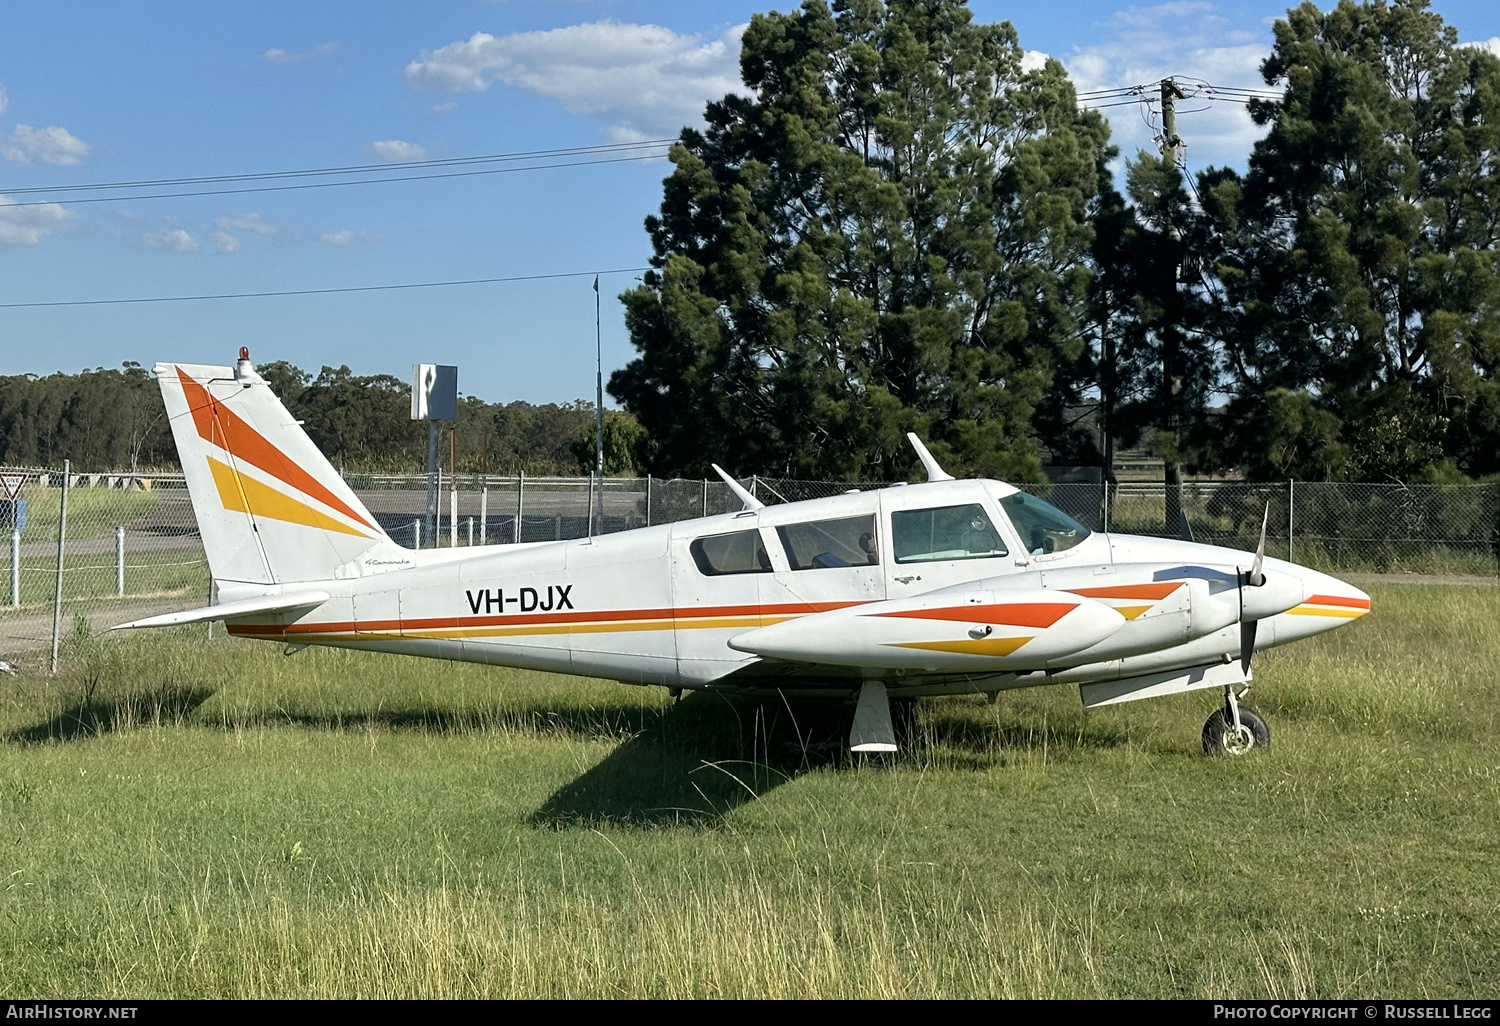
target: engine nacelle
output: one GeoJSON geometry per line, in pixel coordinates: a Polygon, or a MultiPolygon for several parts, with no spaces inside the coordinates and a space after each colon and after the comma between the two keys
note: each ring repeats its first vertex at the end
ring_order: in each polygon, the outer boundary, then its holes
{"type": "Polygon", "coordinates": [[[1102,573],[1091,567],[1073,567],[986,579],[977,583],[1004,597],[1012,587],[1030,592],[1040,586],[1050,594],[1074,594],[1112,606],[1128,623],[1089,649],[1066,653],[1050,660],[1046,667],[1051,670],[1165,650],[1212,635],[1239,622],[1262,619],[1293,608],[1307,598],[1305,582],[1299,576],[1268,570],[1263,585],[1247,586],[1239,569],[1231,567],[1165,566],[1158,564],[1121,564],[1102,573]]]}

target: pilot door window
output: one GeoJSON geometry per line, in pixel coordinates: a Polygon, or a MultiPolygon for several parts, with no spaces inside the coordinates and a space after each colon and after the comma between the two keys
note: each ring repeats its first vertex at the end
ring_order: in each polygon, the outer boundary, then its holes
{"type": "Polygon", "coordinates": [[[891,515],[893,550],[897,564],[1007,556],[1007,549],[989,517],[979,503],[911,510],[893,511],[891,515]]]}
{"type": "Polygon", "coordinates": [[[810,570],[871,565],[879,562],[873,515],[780,526],[777,530],[792,570],[810,570]]]}
{"type": "Polygon", "coordinates": [[[1051,504],[1028,494],[1019,492],[1001,499],[1002,509],[1009,517],[1023,544],[1031,555],[1044,555],[1063,551],[1077,545],[1090,535],[1090,531],[1051,504]]]}
{"type": "Polygon", "coordinates": [[[757,529],[696,539],[690,546],[690,552],[701,573],[710,576],[770,572],[772,568],[768,555],[757,529]]]}

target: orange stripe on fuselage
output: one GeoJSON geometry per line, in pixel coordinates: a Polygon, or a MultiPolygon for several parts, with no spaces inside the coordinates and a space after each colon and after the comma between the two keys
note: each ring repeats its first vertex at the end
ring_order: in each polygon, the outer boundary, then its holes
{"type": "Polygon", "coordinates": [[[944,608],[877,613],[872,615],[885,617],[1001,624],[1035,628],[1048,628],[1078,606],[1074,603],[1001,603],[997,604],[969,604],[944,608]]]}
{"type": "Polygon", "coordinates": [[[512,629],[506,633],[525,633],[526,628],[534,628],[537,633],[556,633],[565,628],[584,633],[591,631],[681,629],[743,626],[747,618],[777,622],[797,616],[833,610],[861,604],[854,602],[829,602],[825,603],[789,603],[759,606],[717,606],[478,616],[465,616],[315,623],[230,625],[231,633],[298,635],[401,632],[408,633],[454,630],[473,631],[486,628],[512,629]]]}
{"type": "Polygon", "coordinates": [[[250,464],[379,533],[379,528],[357,513],[346,503],[277,448],[250,425],[177,367],[180,382],[196,428],[201,437],[235,457],[250,464]]]}

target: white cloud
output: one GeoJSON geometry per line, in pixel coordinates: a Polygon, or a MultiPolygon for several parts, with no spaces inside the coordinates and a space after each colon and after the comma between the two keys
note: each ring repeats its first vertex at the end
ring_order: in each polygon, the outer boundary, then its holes
{"type": "Polygon", "coordinates": [[[430,108],[429,113],[435,116],[440,116],[448,113],[456,109],[460,105],[455,101],[448,101],[443,103],[437,104],[430,108]]]}
{"type": "Polygon", "coordinates": [[[216,253],[227,254],[236,252],[242,247],[238,238],[222,230],[214,230],[209,237],[214,245],[216,253]]]}
{"type": "Polygon", "coordinates": [[[418,144],[400,140],[372,141],[369,147],[376,155],[385,160],[395,162],[419,161],[426,159],[427,153],[424,147],[418,144]]]}
{"type": "MultiPolygon", "coordinates": [[[[1465,44],[1487,49],[1498,56],[1500,56],[1500,35],[1489,39],[1465,44]]],[[[3,90],[0,90],[0,112],[3,112],[3,90]]]]}
{"type": "Polygon", "coordinates": [[[738,63],[743,25],[735,26],[716,39],[705,42],[697,35],[680,35],[664,27],[607,21],[496,37],[482,32],[435,50],[426,50],[404,70],[405,81],[412,89],[480,92],[496,81],[560,103],[571,114],[593,118],[651,137],[675,134],[683,125],[700,124],[705,102],[742,89],[738,63]]]}
{"type": "MultiPolygon", "coordinates": [[[[1112,123],[1112,140],[1128,158],[1139,149],[1155,150],[1153,135],[1160,127],[1159,80],[1172,76],[1190,91],[1201,84],[1266,89],[1258,67],[1271,50],[1270,22],[1259,21],[1249,28],[1220,14],[1215,4],[1196,0],[1179,1],[1118,11],[1102,25],[1106,41],[1078,49],[1061,59],[1079,91],[1146,85],[1143,102],[1100,110],[1112,123]],[[1143,122],[1143,114],[1152,120],[1154,128],[1143,122]]],[[[1188,142],[1186,167],[1197,170],[1209,164],[1243,166],[1255,142],[1264,135],[1241,104],[1226,100],[1210,101],[1201,97],[1178,102],[1178,134],[1188,142]]],[[[1118,103],[1124,98],[1116,97],[1100,103],[1118,103]]]]}
{"type": "Polygon", "coordinates": [[[90,152],[89,145],[62,128],[55,126],[40,128],[18,124],[12,129],[10,145],[4,148],[4,157],[13,163],[25,165],[44,163],[67,166],[79,164],[90,152]]]}
{"type": "Polygon", "coordinates": [[[220,232],[249,231],[264,235],[274,235],[285,231],[284,226],[279,226],[258,214],[248,213],[232,217],[217,217],[215,223],[216,227],[220,232]]]}
{"type": "Polygon", "coordinates": [[[1028,72],[1042,69],[1051,56],[1043,51],[1027,50],[1022,54],[1021,69],[1028,72]]]}
{"type": "Polygon", "coordinates": [[[140,237],[145,244],[156,249],[172,252],[196,252],[200,246],[184,229],[163,229],[158,231],[142,233],[140,237]]]}
{"type": "Polygon", "coordinates": [[[332,53],[335,48],[335,44],[331,42],[325,42],[310,50],[299,52],[292,52],[278,48],[269,49],[263,52],[263,57],[267,62],[279,64],[299,62],[322,57],[332,53]]]}
{"type": "Polygon", "coordinates": [[[72,212],[55,203],[43,203],[35,205],[21,206],[12,198],[0,195],[0,248],[10,248],[37,244],[55,228],[73,217],[72,212]]]}
{"type": "Polygon", "coordinates": [[[326,244],[342,246],[357,242],[372,244],[383,242],[383,237],[378,234],[345,229],[340,231],[320,233],[319,239],[326,244]]]}

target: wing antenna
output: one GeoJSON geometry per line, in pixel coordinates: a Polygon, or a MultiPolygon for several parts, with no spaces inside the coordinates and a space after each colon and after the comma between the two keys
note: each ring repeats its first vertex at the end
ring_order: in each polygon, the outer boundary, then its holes
{"type": "Polygon", "coordinates": [[[953,476],[944,471],[915,433],[908,432],[907,437],[927,472],[929,482],[947,481],[956,480],[953,476]]]}
{"type": "Polygon", "coordinates": [[[743,506],[743,510],[751,510],[763,508],[764,504],[741,485],[730,475],[717,464],[710,464],[713,468],[737,497],[741,499],[743,506]]]}

